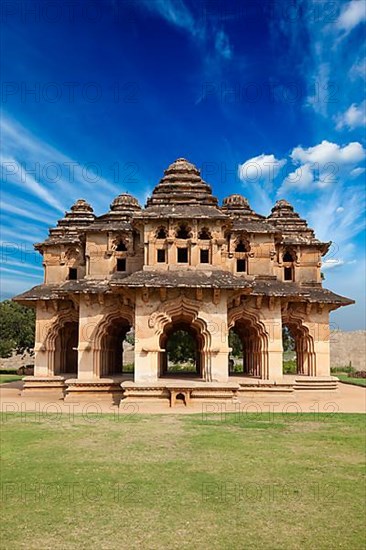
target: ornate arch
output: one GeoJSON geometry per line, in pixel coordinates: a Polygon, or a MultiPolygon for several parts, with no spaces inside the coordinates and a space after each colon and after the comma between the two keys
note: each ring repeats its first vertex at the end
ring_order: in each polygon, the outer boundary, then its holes
{"type": "Polygon", "coordinates": [[[211,346],[211,334],[206,321],[199,315],[200,303],[189,299],[181,295],[178,299],[164,303],[164,311],[157,311],[151,314],[148,323],[149,327],[154,329],[159,342],[168,329],[175,324],[183,321],[190,325],[201,339],[202,366],[202,377],[207,381],[212,380],[211,367],[211,358],[210,354],[211,346]]]}
{"type": "Polygon", "coordinates": [[[247,341],[248,348],[246,360],[249,372],[264,379],[269,379],[269,353],[268,349],[269,335],[264,324],[260,319],[258,314],[253,311],[245,304],[241,304],[228,310],[228,330],[232,329],[237,323],[244,322],[248,326],[250,334],[247,341]]]}
{"type": "Polygon", "coordinates": [[[234,241],[234,251],[237,253],[249,253],[251,249],[250,241],[249,240],[247,235],[245,234],[240,234],[238,235],[237,235],[234,241]],[[243,250],[236,250],[239,248],[243,248],[243,250]]]}
{"type": "Polygon", "coordinates": [[[125,305],[122,305],[107,313],[99,323],[97,324],[90,337],[90,342],[92,343],[93,355],[93,372],[94,376],[99,377],[105,366],[104,363],[105,361],[102,356],[103,346],[103,340],[108,334],[110,327],[117,321],[125,320],[130,327],[134,327],[135,323],[134,310],[133,308],[125,305]]]}
{"type": "Polygon", "coordinates": [[[294,330],[296,355],[297,362],[298,374],[306,374],[309,376],[316,376],[316,356],[314,346],[314,337],[311,333],[308,326],[305,324],[301,313],[295,311],[289,308],[285,313],[282,313],[282,324],[287,325],[294,330]]]}
{"type": "Polygon", "coordinates": [[[67,323],[74,322],[79,323],[79,312],[75,309],[71,308],[66,310],[62,310],[58,313],[56,318],[47,329],[44,341],[44,350],[47,354],[47,363],[48,371],[51,376],[55,374],[56,358],[56,354],[61,351],[56,347],[57,339],[60,335],[61,331],[67,323]]]}

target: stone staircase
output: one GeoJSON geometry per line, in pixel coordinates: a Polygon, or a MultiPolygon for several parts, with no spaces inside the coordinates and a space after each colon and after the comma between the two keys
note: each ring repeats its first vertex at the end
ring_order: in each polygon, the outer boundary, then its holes
{"type": "Polygon", "coordinates": [[[295,382],[293,386],[294,390],[321,391],[333,391],[338,389],[338,378],[334,377],[315,378],[311,377],[301,377],[295,379],[295,382]]]}

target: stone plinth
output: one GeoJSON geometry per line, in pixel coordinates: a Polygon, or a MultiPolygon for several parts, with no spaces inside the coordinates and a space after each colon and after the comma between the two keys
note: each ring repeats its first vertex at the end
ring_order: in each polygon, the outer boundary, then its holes
{"type": "Polygon", "coordinates": [[[40,377],[32,376],[27,376],[23,378],[24,384],[22,390],[22,395],[27,395],[38,396],[46,398],[50,397],[58,399],[64,398],[66,386],[65,381],[65,377],[61,376],[40,377]]]}
{"type": "Polygon", "coordinates": [[[84,380],[76,379],[71,379],[67,380],[67,386],[66,390],[65,401],[77,402],[81,400],[86,401],[100,400],[101,399],[110,401],[114,403],[118,403],[122,397],[122,391],[120,382],[111,378],[103,378],[99,379],[84,380]]]}

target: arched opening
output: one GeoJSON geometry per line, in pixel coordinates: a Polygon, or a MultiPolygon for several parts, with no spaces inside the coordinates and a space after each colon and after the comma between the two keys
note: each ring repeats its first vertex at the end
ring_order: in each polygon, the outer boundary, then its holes
{"type": "Polygon", "coordinates": [[[68,321],[63,324],[59,331],[55,340],[54,374],[57,375],[66,374],[68,375],[77,376],[78,370],[78,322],[74,321],[68,321]]]}
{"type": "Polygon", "coordinates": [[[159,375],[163,377],[168,376],[178,377],[182,376],[195,377],[202,377],[202,360],[203,338],[199,331],[187,322],[176,322],[168,325],[164,331],[160,338],[160,349],[165,350],[160,352],[159,371],[159,375]]]}
{"type": "Polygon", "coordinates": [[[294,252],[293,251],[289,249],[285,249],[284,253],[283,254],[283,280],[286,281],[290,282],[295,280],[295,273],[294,264],[296,260],[296,256],[294,252]]]}
{"type": "Polygon", "coordinates": [[[156,236],[157,239],[166,239],[167,237],[167,231],[165,227],[161,226],[157,231],[156,236]]]}
{"type": "Polygon", "coordinates": [[[248,252],[248,246],[246,242],[242,240],[240,240],[236,245],[235,252],[240,253],[248,252]]]}
{"type": "Polygon", "coordinates": [[[100,340],[99,363],[98,368],[100,377],[115,376],[120,376],[133,373],[134,369],[133,360],[133,337],[131,334],[131,326],[127,319],[121,317],[113,319],[105,326],[100,340]]]}
{"type": "Polygon", "coordinates": [[[213,237],[212,236],[208,228],[205,227],[201,229],[198,234],[198,239],[203,240],[209,240],[213,237]]]}
{"type": "Polygon", "coordinates": [[[304,376],[315,375],[315,355],[313,349],[313,341],[307,329],[297,320],[287,319],[282,322],[283,364],[283,374],[306,375],[304,376]]]}
{"type": "Polygon", "coordinates": [[[115,249],[118,252],[123,252],[127,251],[127,248],[125,243],[121,240],[117,242],[115,249]]]}
{"type": "Polygon", "coordinates": [[[176,232],[176,238],[179,239],[189,239],[191,235],[190,234],[190,228],[185,224],[183,224],[179,226],[176,232]]]}
{"type": "Polygon", "coordinates": [[[229,332],[229,346],[231,350],[229,357],[229,376],[241,376],[262,377],[264,358],[264,342],[257,328],[248,320],[241,319],[236,321],[234,325],[229,332]]]}
{"type": "Polygon", "coordinates": [[[248,242],[243,238],[241,238],[236,241],[235,248],[236,270],[237,273],[248,273],[248,253],[250,250],[250,246],[248,242]]]}

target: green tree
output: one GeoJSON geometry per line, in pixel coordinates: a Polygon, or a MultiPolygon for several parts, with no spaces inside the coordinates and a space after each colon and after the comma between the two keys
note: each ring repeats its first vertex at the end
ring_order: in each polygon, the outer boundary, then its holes
{"type": "Polygon", "coordinates": [[[21,352],[34,347],[35,329],[35,314],[34,310],[20,305],[10,300],[6,300],[0,303],[0,357],[9,357],[14,350],[21,352]]]}
{"type": "Polygon", "coordinates": [[[168,340],[167,345],[167,349],[169,360],[176,364],[178,363],[195,362],[196,358],[196,346],[195,339],[187,332],[183,330],[177,330],[172,334],[168,340]]]}
{"type": "Polygon", "coordinates": [[[229,345],[232,349],[231,355],[235,357],[240,357],[242,354],[242,343],[239,336],[238,335],[235,331],[231,329],[229,332],[229,345]]]}
{"type": "Polygon", "coordinates": [[[285,324],[282,328],[282,332],[283,346],[284,351],[294,351],[295,349],[295,341],[289,329],[285,324]]]}

